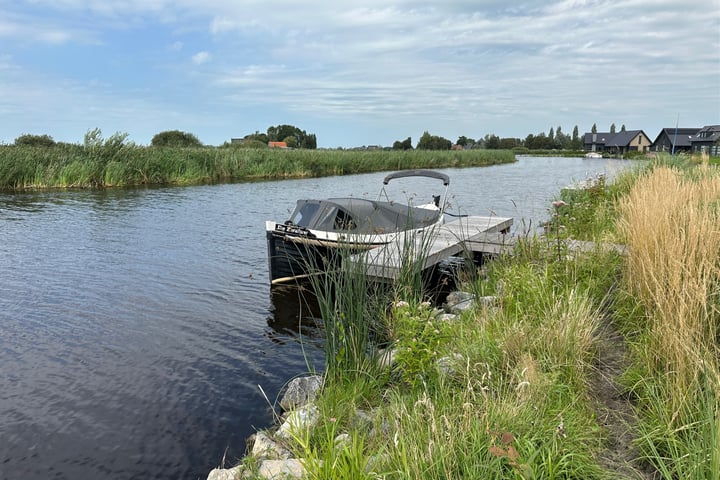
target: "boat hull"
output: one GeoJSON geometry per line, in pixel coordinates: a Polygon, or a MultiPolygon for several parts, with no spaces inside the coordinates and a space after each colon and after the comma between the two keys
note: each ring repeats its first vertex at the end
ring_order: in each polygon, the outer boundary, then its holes
{"type": "Polygon", "coordinates": [[[279,284],[299,280],[313,274],[326,272],[339,268],[343,255],[354,254],[386,244],[388,240],[369,240],[365,242],[350,242],[346,240],[336,239],[318,238],[310,232],[289,232],[279,224],[274,224],[274,229],[268,225],[266,232],[269,273],[271,284],[279,284]]]}

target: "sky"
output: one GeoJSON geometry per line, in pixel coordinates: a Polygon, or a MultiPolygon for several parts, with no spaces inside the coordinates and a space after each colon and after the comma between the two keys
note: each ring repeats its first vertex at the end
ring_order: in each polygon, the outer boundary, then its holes
{"type": "Polygon", "coordinates": [[[720,124],[720,0],[382,0],[349,1],[343,0],[0,0],[0,143],[10,144],[21,134],[48,134],[58,141],[82,143],[85,133],[98,127],[106,138],[115,133],[127,133],[132,142],[146,146],[159,131],[176,130],[192,133],[204,144],[215,145],[276,125],[289,124],[316,135],[318,147],[389,146],[410,136],[415,145],[424,131],[455,141],[460,135],[477,139],[489,134],[520,138],[559,128],[568,135],[576,125],[581,135],[596,124],[599,131],[609,131],[611,124],[645,132],[652,139],[664,128],[720,124]]]}

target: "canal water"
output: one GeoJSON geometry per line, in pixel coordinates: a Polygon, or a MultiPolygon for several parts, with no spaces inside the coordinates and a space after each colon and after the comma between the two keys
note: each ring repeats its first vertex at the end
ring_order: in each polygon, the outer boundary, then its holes
{"type": "MultiPolygon", "coordinates": [[[[300,303],[294,295],[271,293],[268,282],[264,230],[265,219],[286,220],[297,199],[352,195],[374,198],[382,185],[383,173],[355,176],[191,187],[0,194],[0,479],[205,479],[209,470],[224,462],[232,466],[245,452],[245,439],[256,430],[271,425],[273,413],[262,392],[273,402],[287,379],[323,365],[318,331],[298,325],[300,303]]],[[[483,168],[441,170],[450,176],[451,212],[515,217],[516,229],[531,229],[548,216],[549,203],[565,185],[602,173],[611,177],[629,164],[620,160],[521,157],[517,163],[483,168]]],[[[441,182],[429,180],[428,186],[419,185],[422,200],[443,192],[441,182]]],[[[397,195],[411,196],[410,192],[398,186],[397,195]]]]}

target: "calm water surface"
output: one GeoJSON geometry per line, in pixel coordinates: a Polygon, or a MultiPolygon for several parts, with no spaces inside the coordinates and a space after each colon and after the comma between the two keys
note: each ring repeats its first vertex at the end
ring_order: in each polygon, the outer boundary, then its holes
{"type": "MultiPolygon", "coordinates": [[[[351,195],[375,197],[382,183],[383,173],[346,177],[160,189],[0,194],[0,479],[201,479],[224,458],[231,464],[244,454],[245,440],[257,428],[269,427],[273,419],[258,384],[273,401],[286,380],[307,370],[307,362],[322,366],[322,354],[318,347],[301,349],[297,323],[299,305],[292,296],[271,294],[268,284],[263,220],[285,220],[296,199],[351,195]]],[[[520,158],[516,164],[458,170],[448,169],[453,212],[514,217],[517,225],[534,226],[547,217],[548,202],[568,183],[601,173],[611,176],[629,164],[617,161],[552,158],[520,158]]],[[[443,193],[438,181],[430,181],[431,193],[443,193]]],[[[310,345],[318,345],[317,332],[308,331],[310,345]]]]}

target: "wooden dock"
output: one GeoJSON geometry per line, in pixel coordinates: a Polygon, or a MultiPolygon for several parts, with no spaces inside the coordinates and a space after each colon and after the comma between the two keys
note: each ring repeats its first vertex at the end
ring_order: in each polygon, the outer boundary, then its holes
{"type": "Polygon", "coordinates": [[[422,270],[431,267],[452,256],[465,252],[480,252],[492,254],[499,254],[509,250],[514,242],[508,232],[513,222],[512,218],[478,216],[470,216],[459,218],[434,229],[421,234],[407,235],[399,235],[396,241],[350,258],[351,262],[363,263],[368,276],[375,279],[392,281],[399,277],[406,262],[423,261],[422,270]]]}

